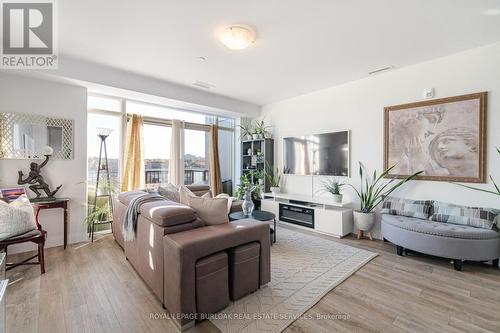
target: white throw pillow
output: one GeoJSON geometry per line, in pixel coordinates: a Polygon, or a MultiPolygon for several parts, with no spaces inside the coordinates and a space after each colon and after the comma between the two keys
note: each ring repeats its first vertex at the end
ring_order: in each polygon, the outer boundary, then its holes
{"type": "Polygon", "coordinates": [[[214,198],[226,198],[227,200],[227,214],[230,214],[232,207],[232,203],[237,199],[234,197],[232,197],[225,193],[222,193],[218,195],[214,198]]]}
{"type": "Polygon", "coordinates": [[[2,240],[37,229],[33,208],[29,200],[26,195],[22,195],[10,203],[0,200],[0,240],[2,240]]]}
{"type": "Polygon", "coordinates": [[[220,198],[198,197],[194,197],[188,197],[189,206],[194,209],[199,217],[208,225],[214,225],[226,223],[229,223],[229,220],[227,212],[227,198],[220,198]]]}

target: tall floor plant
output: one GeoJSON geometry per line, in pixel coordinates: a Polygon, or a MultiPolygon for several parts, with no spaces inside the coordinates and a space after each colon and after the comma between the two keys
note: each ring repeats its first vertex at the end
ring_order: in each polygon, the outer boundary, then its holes
{"type": "Polygon", "coordinates": [[[359,173],[361,185],[359,190],[349,183],[348,186],[352,187],[360,199],[360,210],[353,213],[355,226],[358,230],[358,239],[362,237],[364,231],[368,231],[369,240],[373,239],[370,232],[375,222],[375,213],[372,211],[383,201],[385,197],[389,195],[395,190],[424,172],[422,171],[417,172],[397,182],[395,178],[390,179],[389,181],[385,182],[383,180],[396,165],[394,165],[385,170],[379,176],[375,170],[371,177],[364,166],[360,161],[359,166],[359,173]]]}

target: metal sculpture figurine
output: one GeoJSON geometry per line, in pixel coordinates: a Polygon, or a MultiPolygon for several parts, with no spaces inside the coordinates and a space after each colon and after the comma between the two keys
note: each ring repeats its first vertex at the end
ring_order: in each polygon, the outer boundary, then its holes
{"type": "Polygon", "coordinates": [[[40,173],[40,170],[48,163],[50,155],[45,155],[45,160],[40,164],[34,162],[30,163],[30,171],[28,176],[23,180],[23,171],[18,171],[18,185],[31,184],[28,188],[36,194],[36,198],[30,200],[36,202],[36,201],[55,200],[54,196],[57,192],[63,185],[59,185],[54,191],[51,191],[49,185],[45,182],[43,177],[40,173]],[[44,191],[47,197],[41,197],[42,193],[40,191],[44,191]]]}

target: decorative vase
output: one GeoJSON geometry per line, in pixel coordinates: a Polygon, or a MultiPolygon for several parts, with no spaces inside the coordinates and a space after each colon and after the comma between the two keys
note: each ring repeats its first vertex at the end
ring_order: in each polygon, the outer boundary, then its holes
{"type": "Polygon", "coordinates": [[[247,155],[252,155],[252,150],[253,149],[249,148],[247,150],[247,155]]]}
{"type": "Polygon", "coordinates": [[[252,200],[252,195],[251,191],[247,191],[245,194],[244,200],[242,204],[242,209],[243,213],[245,216],[249,216],[251,215],[253,211],[255,206],[252,200]]]}
{"type": "Polygon", "coordinates": [[[247,140],[252,140],[252,134],[247,134],[246,137],[247,140]]]}
{"type": "Polygon", "coordinates": [[[341,194],[335,194],[331,195],[333,196],[333,201],[336,203],[342,203],[343,197],[343,195],[341,194]]]}
{"type": "Polygon", "coordinates": [[[372,229],[375,222],[375,216],[376,216],[374,212],[366,213],[365,213],[358,211],[354,211],[353,214],[355,227],[359,230],[365,231],[369,231],[372,229]]]}
{"type": "Polygon", "coordinates": [[[259,134],[255,133],[253,135],[252,133],[252,137],[255,141],[256,140],[259,138],[259,134]]]}
{"type": "Polygon", "coordinates": [[[278,187],[270,187],[271,192],[274,194],[279,194],[280,192],[280,188],[278,187]]]}

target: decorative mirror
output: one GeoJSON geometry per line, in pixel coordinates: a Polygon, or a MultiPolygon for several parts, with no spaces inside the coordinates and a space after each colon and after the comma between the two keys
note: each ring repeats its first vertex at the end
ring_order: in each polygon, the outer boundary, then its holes
{"type": "Polygon", "coordinates": [[[47,117],[42,115],[11,113],[0,113],[0,158],[5,159],[23,159],[44,158],[44,148],[48,146],[53,149],[52,159],[62,159],[64,160],[73,159],[73,145],[74,121],[69,119],[47,117]]]}

